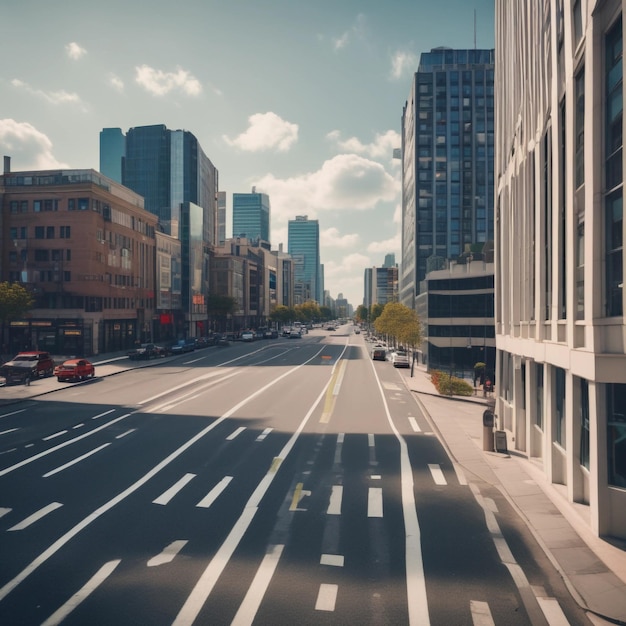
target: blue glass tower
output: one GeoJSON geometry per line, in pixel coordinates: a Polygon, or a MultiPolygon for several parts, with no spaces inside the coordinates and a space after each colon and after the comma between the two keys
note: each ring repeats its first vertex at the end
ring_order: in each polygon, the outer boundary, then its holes
{"type": "Polygon", "coordinates": [[[233,193],[233,237],[245,237],[250,240],[258,240],[270,242],[270,203],[268,194],[258,193],[254,191],[251,193],[233,193]]]}
{"type": "Polygon", "coordinates": [[[307,216],[298,216],[293,220],[288,221],[288,251],[294,262],[294,280],[296,287],[296,297],[303,302],[311,298],[320,304],[322,303],[321,281],[319,224],[318,220],[309,220],[307,216]]]}

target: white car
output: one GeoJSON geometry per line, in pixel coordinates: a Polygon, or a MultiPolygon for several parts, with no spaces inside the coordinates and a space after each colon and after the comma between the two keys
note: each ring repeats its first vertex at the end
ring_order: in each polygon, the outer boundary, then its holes
{"type": "Polygon", "coordinates": [[[250,342],[254,340],[255,338],[255,334],[251,331],[243,331],[241,335],[241,340],[245,342],[250,342]]]}
{"type": "Polygon", "coordinates": [[[409,359],[407,352],[401,350],[397,350],[392,353],[391,357],[391,361],[394,367],[402,367],[406,368],[410,367],[409,359]]]}

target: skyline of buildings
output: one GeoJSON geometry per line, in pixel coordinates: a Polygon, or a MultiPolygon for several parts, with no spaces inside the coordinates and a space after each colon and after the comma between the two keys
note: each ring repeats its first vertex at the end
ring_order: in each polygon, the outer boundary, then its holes
{"type": "Polygon", "coordinates": [[[257,193],[254,187],[250,193],[232,193],[232,219],[233,223],[232,230],[233,237],[245,237],[251,240],[270,242],[270,200],[268,195],[264,193],[258,193],[257,193]]]}

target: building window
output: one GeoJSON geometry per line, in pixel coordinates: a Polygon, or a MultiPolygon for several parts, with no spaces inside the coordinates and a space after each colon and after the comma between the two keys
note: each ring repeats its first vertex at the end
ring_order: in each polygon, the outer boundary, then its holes
{"type": "Polygon", "coordinates": [[[19,205],[18,201],[13,200],[15,201],[10,201],[9,208],[10,206],[10,213],[13,214],[17,214],[19,209],[19,205]]]}
{"type": "Polygon", "coordinates": [[[41,210],[42,205],[42,201],[40,200],[34,200],[33,203],[33,211],[36,212],[40,212],[41,210]]]}
{"type": "Polygon", "coordinates": [[[45,230],[43,226],[35,226],[35,238],[38,239],[44,239],[45,234],[45,230]]]}
{"type": "Polygon", "coordinates": [[[575,112],[576,116],[575,125],[575,180],[576,188],[580,187],[584,182],[584,110],[585,106],[584,93],[584,85],[585,73],[583,68],[578,74],[575,79],[576,105],[575,112]]]}
{"type": "Polygon", "coordinates": [[[621,17],[606,35],[605,44],[605,99],[606,103],[605,122],[606,151],[605,158],[605,173],[607,194],[605,198],[605,271],[606,312],[607,316],[622,316],[623,310],[622,283],[623,279],[622,196],[623,177],[622,172],[622,122],[623,106],[622,87],[623,81],[622,58],[622,22],[621,17]]]}
{"type": "Polygon", "coordinates": [[[53,226],[47,226],[46,229],[46,238],[51,239],[55,238],[55,227],[53,226]]]}
{"type": "Polygon", "coordinates": [[[584,255],[585,231],[584,214],[579,212],[576,236],[576,297],[577,303],[576,316],[578,320],[584,319],[584,265],[585,259],[584,255]]]}
{"type": "Polygon", "coordinates": [[[584,379],[580,379],[580,401],[579,408],[580,430],[580,465],[588,469],[590,468],[590,437],[589,414],[589,402],[588,381],[584,379]]]}
{"type": "Polygon", "coordinates": [[[70,238],[71,236],[71,227],[69,226],[60,226],[60,238],[70,238]]]}
{"type": "Polygon", "coordinates": [[[626,384],[607,384],[607,443],[608,481],[610,485],[626,488],[626,384]]]}
{"type": "Polygon", "coordinates": [[[557,367],[555,371],[555,442],[559,444],[562,448],[566,448],[566,427],[565,404],[565,370],[557,367]]]}
{"type": "Polygon", "coordinates": [[[574,30],[574,43],[576,48],[582,39],[583,31],[583,20],[582,15],[581,0],[574,0],[572,7],[573,20],[574,30]]]}

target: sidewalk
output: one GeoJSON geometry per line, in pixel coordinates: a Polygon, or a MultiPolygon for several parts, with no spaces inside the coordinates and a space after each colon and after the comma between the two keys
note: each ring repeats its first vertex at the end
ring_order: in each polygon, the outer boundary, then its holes
{"type": "MultiPolygon", "coordinates": [[[[556,485],[549,484],[540,468],[520,454],[509,450],[509,454],[483,451],[483,412],[490,407],[489,398],[482,398],[482,390],[477,396],[448,398],[439,395],[424,367],[415,367],[412,378],[409,370],[402,370],[405,385],[412,391],[436,430],[443,440],[452,458],[461,465],[470,480],[472,474],[498,487],[520,514],[550,560],[560,573],[574,598],[581,607],[614,623],[626,624],[626,552],[593,535],[584,519],[585,506],[569,503],[556,485]]],[[[511,432],[506,436],[511,442],[511,432]]]]}

